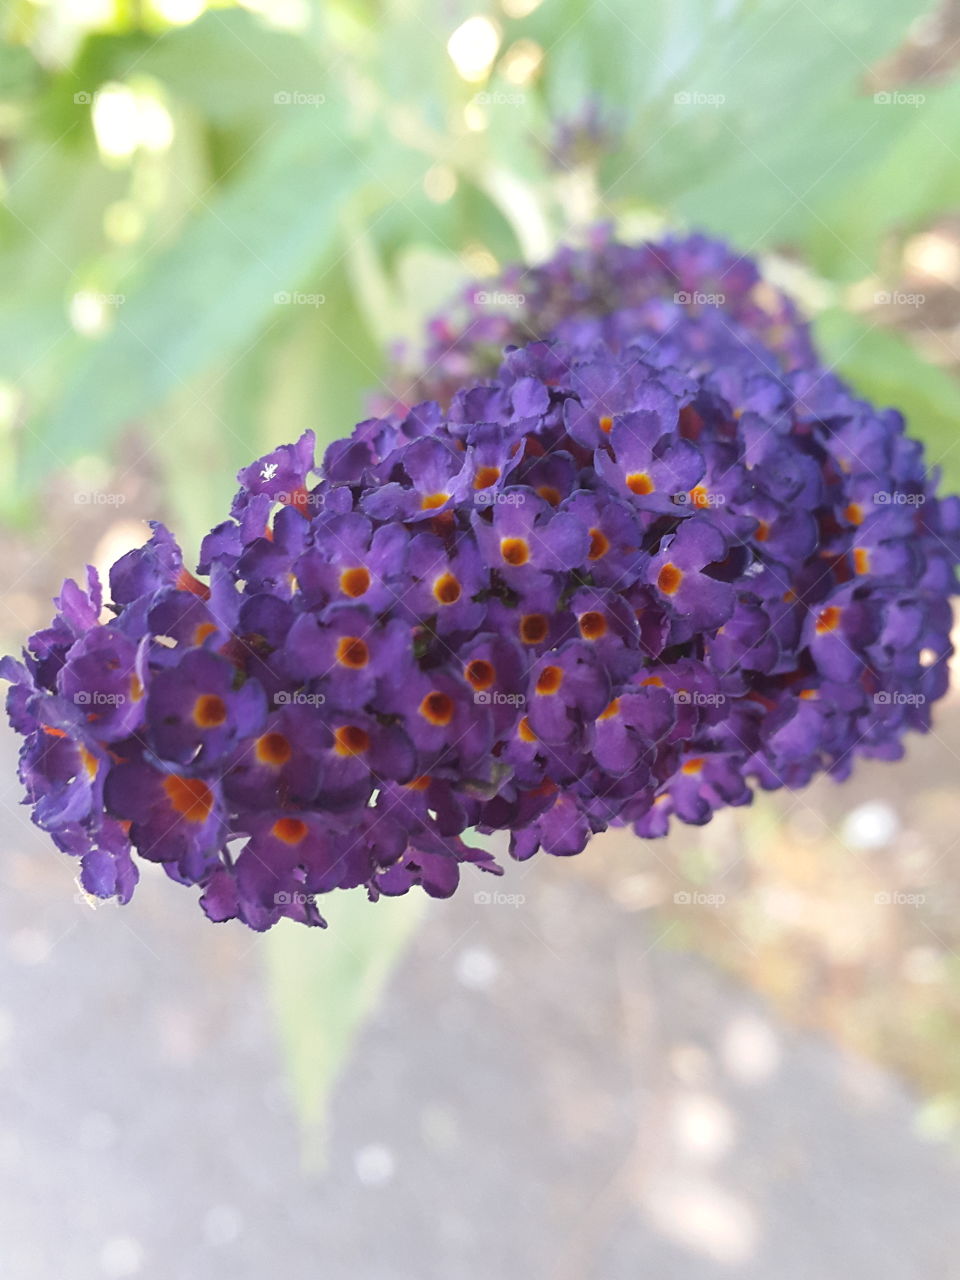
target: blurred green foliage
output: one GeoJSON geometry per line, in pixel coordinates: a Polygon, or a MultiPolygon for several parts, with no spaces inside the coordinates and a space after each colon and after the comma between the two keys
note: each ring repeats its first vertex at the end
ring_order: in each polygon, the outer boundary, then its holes
{"type": "MultiPolygon", "coordinates": [[[[504,0],[263,0],[261,7],[187,0],[14,1],[4,7],[0,59],[0,458],[3,514],[12,521],[32,520],[46,476],[92,455],[116,461],[120,436],[133,443],[122,464],[161,473],[172,518],[189,549],[224,509],[239,465],[310,426],[325,440],[348,431],[381,385],[391,342],[414,342],[425,317],[461,282],[519,257],[534,261],[596,219],[614,220],[628,237],[681,225],[723,234],[744,252],[775,255],[804,300],[820,309],[820,340],[862,392],[902,407],[954,479],[960,477],[960,452],[953,449],[960,390],[949,374],[925,362],[898,331],[850,308],[850,300],[894,287],[904,238],[960,204],[960,80],[942,79],[876,96],[875,63],[895,50],[926,6],[919,0],[504,0]]],[[[316,1119],[339,1058],[414,918],[377,908],[345,919],[324,938],[277,929],[270,970],[304,1115],[316,1119]]]]}
{"type": "Polygon", "coordinates": [[[195,0],[29,3],[7,5],[0,56],[0,143],[5,189],[0,224],[0,412],[15,468],[3,500],[8,516],[25,516],[44,475],[87,454],[110,454],[119,432],[135,431],[144,459],[165,474],[174,515],[193,538],[223,508],[236,467],[274,442],[314,425],[324,438],[345,432],[364,410],[364,393],[378,388],[389,340],[415,337],[424,316],[458,281],[517,256],[540,257],[586,221],[613,218],[629,233],[667,224],[694,225],[730,237],[743,251],[791,253],[828,292],[837,358],[863,388],[915,408],[914,428],[939,448],[958,405],[955,388],[888,332],[877,356],[842,334],[843,285],[870,279],[881,289],[897,259],[890,246],[959,201],[960,86],[952,79],[876,102],[869,75],[925,8],[921,0],[616,0],[593,6],[578,0],[452,0],[441,7],[424,0],[277,0],[261,10],[195,0]]]}

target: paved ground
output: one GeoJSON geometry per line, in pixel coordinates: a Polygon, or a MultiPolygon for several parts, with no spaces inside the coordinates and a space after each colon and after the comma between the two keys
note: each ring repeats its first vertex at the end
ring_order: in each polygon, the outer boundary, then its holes
{"type": "MultiPolygon", "coordinates": [[[[4,824],[0,911],[0,1274],[11,1280],[86,1280],[130,1276],[159,1280],[308,1280],[656,1280],[958,1280],[960,1276],[960,1172],[944,1151],[912,1135],[912,1100],[897,1081],[818,1040],[781,1027],[757,1001],[702,962],[658,945],[656,916],[619,909],[601,891],[555,862],[514,870],[501,889],[523,892],[523,906],[476,904],[471,893],[432,908],[335,1094],[328,1171],[306,1175],[262,978],[262,943],[244,930],[206,925],[186,891],[152,875],[129,909],[93,911],[75,899],[70,868],[29,825],[0,808],[4,824]]],[[[0,779],[11,778],[13,743],[4,735],[0,779]]]]}

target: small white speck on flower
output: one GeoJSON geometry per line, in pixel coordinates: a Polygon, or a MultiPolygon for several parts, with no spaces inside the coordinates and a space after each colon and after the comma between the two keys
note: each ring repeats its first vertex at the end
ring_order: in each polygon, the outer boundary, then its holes
{"type": "Polygon", "coordinates": [[[396,1169],[396,1160],[392,1151],[382,1144],[374,1143],[360,1148],[354,1153],[354,1168],[359,1181],[364,1185],[370,1187],[378,1187],[386,1185],[393,1179],[396,1169]]]}
{"type": "Polygon", "coordinates": [[[899,817],[891,806],[881,801],[870,801],[856,807],[847,814],[841,829],[841,837],[844,843],[852,849],[867,851],[876,850],[890,844],[900,831],[899,817]]]}

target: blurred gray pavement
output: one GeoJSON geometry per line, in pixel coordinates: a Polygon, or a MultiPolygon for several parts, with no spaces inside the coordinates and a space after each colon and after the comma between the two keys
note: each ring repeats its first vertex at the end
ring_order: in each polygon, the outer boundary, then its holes
{"type": "Polygon", "coordinates": [[[5,1280],[263,1280],[637,1280],[960,1280],[960,1173],[953,1157],[913,1133],[914,1098],[891,1076],[779,1022],[757,999],[696,957],[671,950],[655,915],[626,910],[559,861],[513,867],[495,889],[523,896],[521,905],[473,900],[495,882],[478,874],[452,902],[434,905],[351,1058],[334,1097],[327,1171],[307,1174],[263,978],[262,941],[239,926],[210,926],[191,892],[149,873],[129,908],[92,910],[76,897],[72,867],[15,808],[14,743],[4,733],[0,770],[4,855],[0,864],[0,1273],[5,1280]]]}

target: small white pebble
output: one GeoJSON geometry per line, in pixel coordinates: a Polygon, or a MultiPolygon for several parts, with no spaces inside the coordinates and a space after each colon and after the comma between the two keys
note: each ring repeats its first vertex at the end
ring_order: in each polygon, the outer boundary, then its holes
{"type": "Polygon", "coordinates": [[[220,1204],[210,1208],[204,1217],[203,1232],[206,1242],[212,1246],[224,1246],[233,1243],[241,1234],[243,1223],[242,1215],[236,1207],[226,1204],[220,1204]]]}
{"type": "Polygon", "coordinates": [[[141,1270],[143,1262],[143,1251],[139,1242],[131,1237],[115,1237],[104,1244],[100,1256],[100,1265],[104,1274],[116,1280],[135,1275],[141,1270]]]}
{"type": "Polygon", "coordinates": [[[365,1186],[374,1187],[384,1186],[393,1179],[396,1168],[396,1162],[393,1152],[383,1144],[368,1144],[354,1153],[354,1166],[357,1177],[365,1186]]]}
{"type": "Polygon", "coordinates": [[[462,985],[474,990],[488,990],[498,976],[500,965],[495,955],[487,949],[478,947],[464,949],[457,958],[455,969],[456,977],[462,985]]]}
{"type": "Polygon", "coordinates": [[[841,837],[844,843],[853,849],[867,851],[879,849],[891,843],[900,830],[900,823],[897,815],[891,806],[881,801],[871,801],[858,806],[848,813],[841,828],[841,837]]]}

